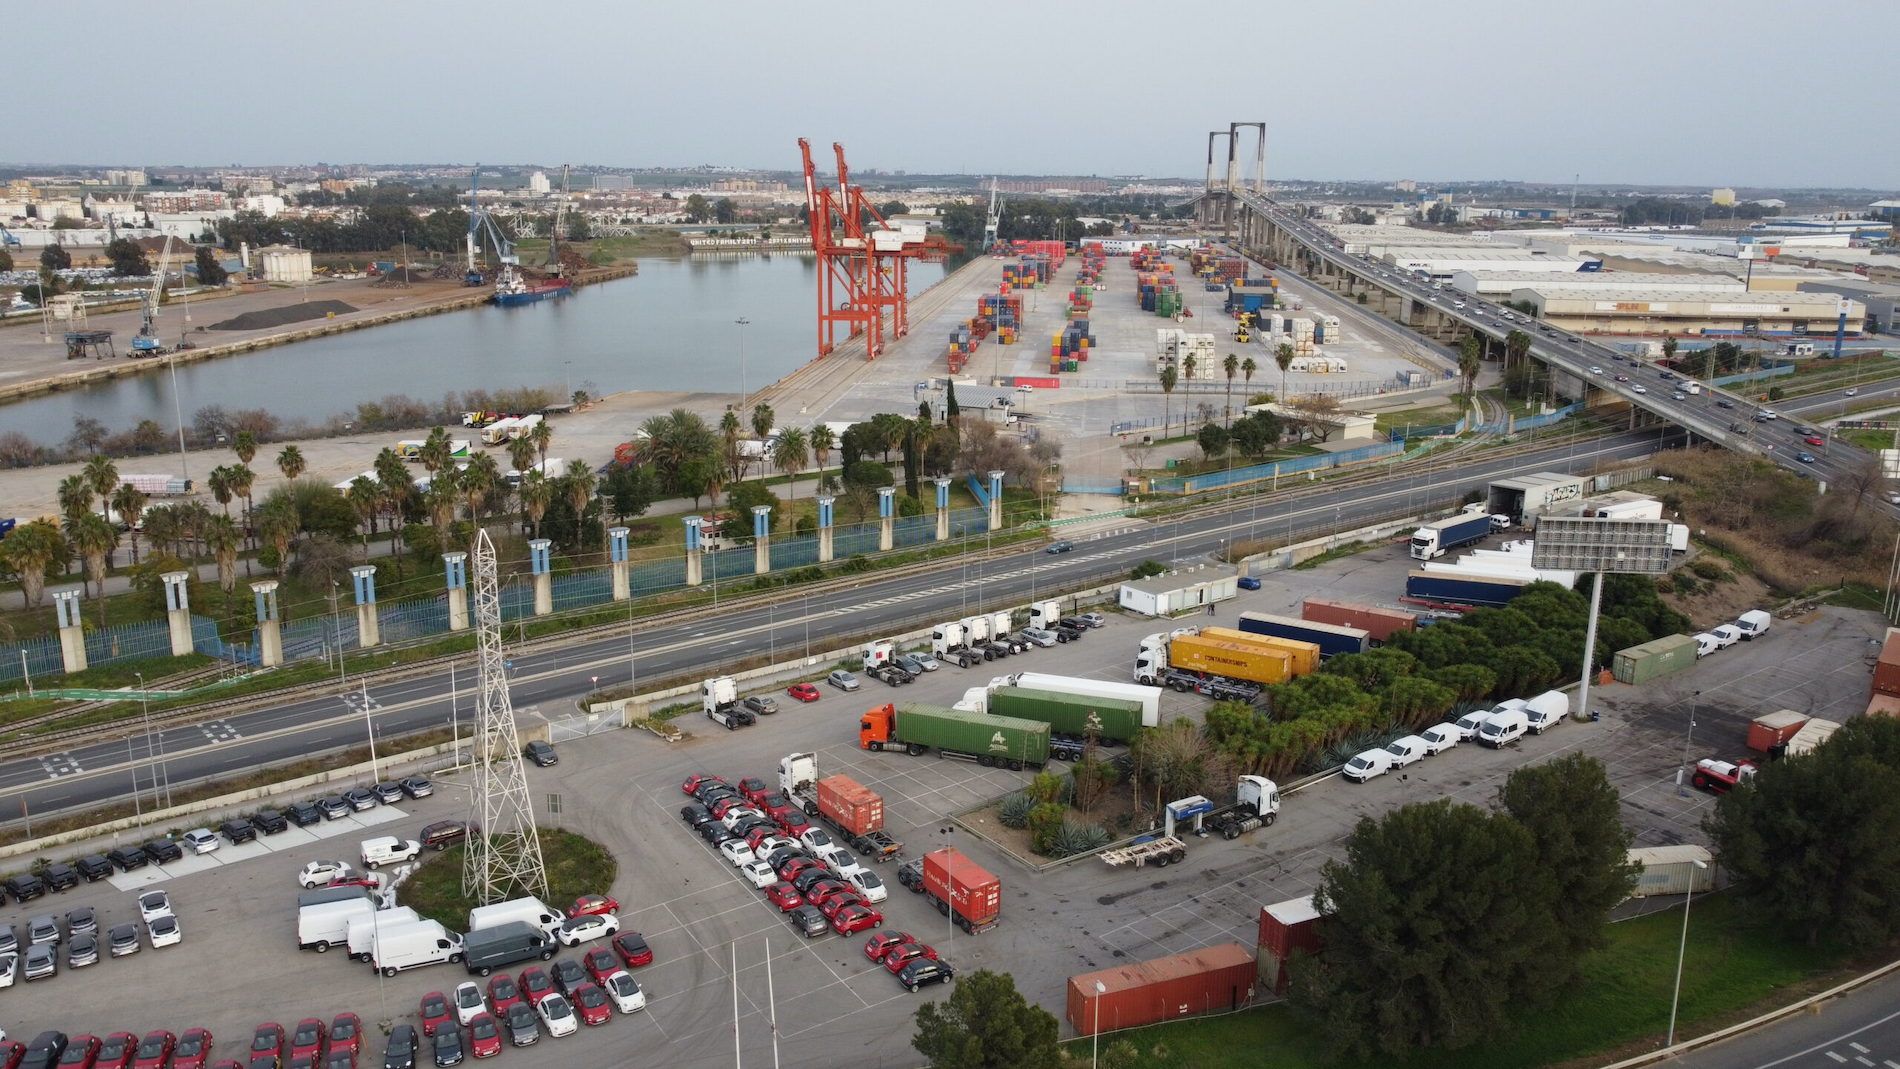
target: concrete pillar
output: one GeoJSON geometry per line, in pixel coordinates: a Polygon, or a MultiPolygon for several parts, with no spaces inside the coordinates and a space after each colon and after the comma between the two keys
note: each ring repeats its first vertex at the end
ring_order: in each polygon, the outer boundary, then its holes
{"type": "Polygon", "coordinates": [[[770,552],[771,506],[753,506],[755,561],[755,574],[764,575],[771,571],[770,552]]]}
{"type": "Polygon", "coordinates": [[[890,551],[894,545],[894,501],[895,491],[893,487],[884,487],[879,489],[879,550],[890,551]]]}
{"type": "Polygon", "coordinates": [[[466,564],[467,555],[464,551],[443,554],[448,610],[448,623],[451,631],[463,631],[469,629],[470,623],[467,588],[466,564]]]}
{"type": "Polygon", "coordinates": [[[188,572],[171,572],[161,575],[165,596],[171,652],[174,657],[187,655],[193,652],[195,647],[192,633],[187,588],[188,572]]]}
{"type": "Polygon", "coordinates": [[[989,485],[988,490],[990,499],[989,504],[988,530],[995,531],[1001,528],[1003,520],[1002,497],[1002,485],[1004,474],[1001,470],[988,472],[989,485]]]}
{"type": "Polygon", "coordinates": [[[626,526],[609,528],[610,568],[613,601],[625,601],[630,599],[629,530],[626,526]]]}
{"type": "Polygon", "coordinates": [[[703,552],[702,535],[703,518],[699,516],[686,516],[683,520],[685,539],[685,582],[690,586],[702,585],[702,556],[703,552]]]}
{"type": "Polygon", "coordinates": [[[63,669],[68,674],[86,671],[88,664],[81,614],[83,591],[82,587],[54,592],[63,669]]]}
{"type": "Polygon", "coordinates": [[[356,589],[356,644],[364,649],[380,644],[383,638],[382,631],[376,618],[376,566],[372,564],[360,564],[350,570],[350,579],[354,581],[356,589]]]}
{"type": "Polygon", "coordinates": [[[283,651],[277,594],[279,583],[276,579],[250,583],[253,591],[258,634],[259,665],[266,668],[278,666],[283,662],[283,651]]]}
{"type": "Polygon", "coordinates": [[[823,563],[831,562],[834,558],[834,542],[833,509],[835,497],[821,494],[817,499],[818,539],[818,562],[823,563]]]}
{"type": "Polygon", "coordinates": [[[551,541],[547,539],[535,539],[529,543],[533,589],[533,613],[537,616],[549,615],[553,612],[551,586],[550,555],[551,541]]]}
{"type": "Polygon", "coordinates": [[[936,491],[936,528],[935,537],[937,541],[948,541],[950,534],[949,506],[948,504],[950,480],[944,477],[940,477],[934,480],[936,491]]]}

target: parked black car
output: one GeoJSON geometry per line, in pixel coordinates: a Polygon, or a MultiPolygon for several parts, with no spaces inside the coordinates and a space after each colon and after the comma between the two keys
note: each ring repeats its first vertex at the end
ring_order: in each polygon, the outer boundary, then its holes
{"type": "Polygon", "coordinates": [[[414,1028],[408,1024],[395,1025],[390,1031],[385,1048],[383,1069],[414,1069],[416,1062],[417,1038],[414,1028]]]}
{"type": "Polygon", "coordinates": [[[69,1043],[66,1033],[49,1030],[40,1033],[28,1044],[20,1061],[15,1063],[19,1069],[51,1069],[57,1064],[69,1043]]]}
{"type": "Polygon", "coordinates": [[[256,840],[258,831],[250,821],[243,818],[236,818],[223,822],[219,827],[220,833],[233,845],[256,840]]]}
{"type": "Polygon", "coordinates": [[[323,812],[316,804],[309,802],[298,802],[289,806],[285,812],[288,822],[300,827],[305,827],[321,823],[324,818],[323,812]]]}
{"type": "Polygon", "coordinates": [[[910,962],[901,968],[897,975],[900,982],[911,992],[915,992],[922,986],[935,983],[945,983],[953,980],[954,974],[951,966],[944,962],[926,958],[920,958],[910,962]]]}
{"type": "Polygon", "coordinates": [[[535,740],[528,743],[524,748],[524,755],[538,767],[548,767],[558,763],[558,756],[551,744],[541,740],[535,740]]]}
{"type": "Polygon", "coordinates": [[[289,823],[283,814],[273,809],[260,809],[249,818],[253,826],[263,834],[276,834],[286,830],[289,823]]]}
{"type": "Polygon", "coordinates": [[[43,896],[46,891],[46,885],[39,877],[28,873],[8,877],[0,884],[16,903],[23,903],[43,896]]]}
{"type": "Polygon", "coordinates": [[[683,805],[680,811],[680,818],[695,830],[714,819],[708,808],[696,802],[683,805]]]}
{"type": "Polygon", "coordinates": [[[142,849],[133,847],[118,847],[107,853],[107,858],[122,871],[130,871],[145,867],[151,860],[142,849]]]}
{"type": "Polygon", "coordinates": [[[183,849],[176,843],[169,839],[162,838],[153,840],[145,844],[143,848],[150,859],[155,863],[162,863],[181,860],[183,856],[183,849]]]}
{"type": "Polygon", "coordinates": [[[105,856],[97,854],[81,856],[75,864],[79,873],[88,882],[94,882],[109,877],[113,871],[113,862],[105,856]]]}
{"type": "Polygon", "coordinates": [[[62,892],[78,885],[81,881],[79,871],[72,865],[65,862],[51,862],[40,875],[50,891],[62,892]]]}

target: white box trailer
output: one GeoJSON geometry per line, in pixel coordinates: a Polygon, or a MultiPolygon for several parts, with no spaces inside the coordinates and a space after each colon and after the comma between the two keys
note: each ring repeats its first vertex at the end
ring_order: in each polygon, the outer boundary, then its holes
{"type": "Polygon", "coordinates": [[[1013,686],[1076,695],[1127,700],[1139,703],[1142,708],[1142,722],[1144,726],[1153,727],[1159,724],[1159,707],[1162,691],[1158,688],[1118,682],[1033,672],[1024,672],[991,680],[990,690],[1002,686],[1013,686]]]}
{"type": "Polygon", "coordinates": [[[1628,861],[1639,868],[1638,879],[1630,897],[1636,898],[1658,895],[1676,895],[1691,892],[1702,893],[1714,889],[1714,870],[1712,853],[1704,846],[1686,844],[1669,846],[1635,848],[1628,851],[1628,861]]]}

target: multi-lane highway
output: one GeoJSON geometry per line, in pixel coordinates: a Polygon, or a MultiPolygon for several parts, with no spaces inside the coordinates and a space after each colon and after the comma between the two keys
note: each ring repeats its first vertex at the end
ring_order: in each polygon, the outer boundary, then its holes
{"type": "Polygon", "coordinates": [[[1728,448],[1760,454],[1784,467],[1831,481],[1866,463],[1866,452],[1839,442],[1822,452],[1791,443],[1788,433],[1760,435],[1754,418],[1760,411],[1753,402],[1704,384],[1698,394],[1677,390],[1672,380],[1661,378],[1662,369],[1585,338],[1545,325],[1476,295],[1438,289],[1400,269],[1363,256],[1346,253],[1336,236],[1256,195],[1242,193],[1240,200],[1297,239],[1319,259],[1409,298],[1500,342],[1513,330],[1523,330],[1532,340],[1532,355],[1562,371],[1728,448]],[[1805,450],[1813,460],[1798,459],[1805,450]]]}
{"type": "MultiPolygon", "coordinates": [[[[783,661],[836,648],[832,635],[907,631],[961,615],[980,604],[1022,604],[1033,597],[1111,580],[1145,559],[1202,559],[1237,542],[1350,529],[1376,518],[1449,507],[1463,493],[1497,478],[1546,470],[1578,471],[1655,452],[1663,432],[1654,429],[1451,465],[1420,465],[1382,479],[1270,497],[1181,521],[1137,521],[1079,540],[1074,553],[1051,556],[1032,548],[980,562],[954,559],[921,574],[868,580],[851,592],[789,598],[773,608],[707,609],[685,622],[635,626],[632,633],[549,649],[526,649],[513,657],[511,691],[516,710],[556,718],[573,713],[573,699],[602,683],[685,673],[709,675],[741,659],[772,653],[783,661]]],[[[326,693],[202,723],[171,726],[147,736],[135,719],[126,721],[126,733],[51,754],[0,761],[0,818],[12,822],[138,795],[151,806],[155,784],[176,786],[366,742],[361,693],[336,686],[326,693]]],[[[370,716],[379,737],[449,725],[470,711],[470,666],[463,664],[452,683],[448,671],[369,688],[370,716]]]]}

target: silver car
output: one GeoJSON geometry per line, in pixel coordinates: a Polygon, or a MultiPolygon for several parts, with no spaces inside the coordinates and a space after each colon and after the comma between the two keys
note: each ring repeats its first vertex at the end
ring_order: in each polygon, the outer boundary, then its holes
{"type": "Polygon", "coordinates": [[[855,673],[845,670],[835,670],[828,674],[826,682],[839,689],[849,692],[860,690],[861,684],[855,673]]]}
{"type": "Polygon", "coordinates": [[[1038,647],[1050,647],[1057,644],[1058,638],[1053,632],[1037,627],[1025,627],[1016,632],[1019,636],[1038,647]]]}
{"type": "Polygon", "coordinates": [[[95,935],[83,934],[72,937],[67,946],[67,966],[74,969],[96,964],[99,959],[99,943],[95,935]]]}
{"type": "Polygon", "coordinates": [[[58,945],[61,941],[61,933],[56,919],[51,914],[32,917],[28,923],[28,937],[30,945],[58,945]]]}
{"type": "Polygon", "coordinates": [[[30,981],[51,977],[57,973],[57,955],[54,946],[41,944],[30,947],[25,954],[24,979],[30,981]]]}

